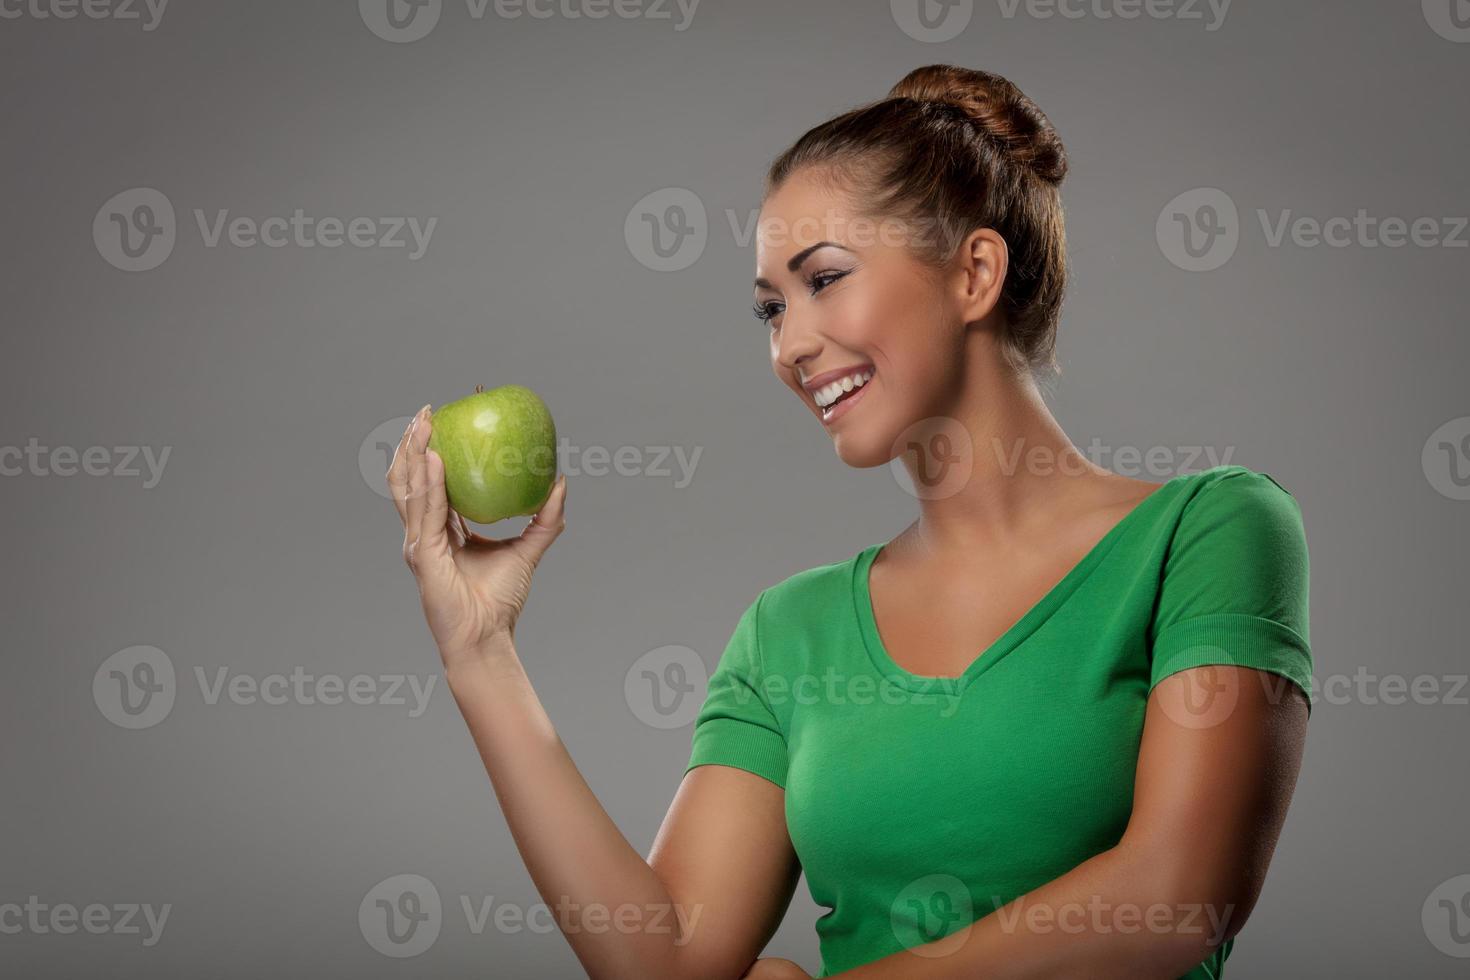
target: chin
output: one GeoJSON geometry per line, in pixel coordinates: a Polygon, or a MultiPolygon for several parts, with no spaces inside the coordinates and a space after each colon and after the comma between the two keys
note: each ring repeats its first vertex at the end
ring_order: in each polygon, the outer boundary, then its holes
{"type": "Polygon", "coordinates": [[[872,425],[864,425],[854,418],[853,426],[831,433],[836,454],[848,466],[862,469],[885,465],[898,454],[892,438],[872,425]]]}

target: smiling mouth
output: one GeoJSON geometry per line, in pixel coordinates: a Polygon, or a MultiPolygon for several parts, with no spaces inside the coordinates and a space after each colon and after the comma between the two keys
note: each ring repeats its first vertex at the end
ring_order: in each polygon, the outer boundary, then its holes
{"type": "Polygon", "coordinates": [[[813,394],[814,400],[817,404],[824,424],[832,421],[846,413],[854,403],[862,397],[875,374],[874,368],[867,368],[863,370],[824,387],[813,394]]]}

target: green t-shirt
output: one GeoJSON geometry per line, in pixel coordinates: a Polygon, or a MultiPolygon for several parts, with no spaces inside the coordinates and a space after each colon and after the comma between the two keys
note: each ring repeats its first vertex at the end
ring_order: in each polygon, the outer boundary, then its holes
{"type": "MultiPolygon", "coordinates": [[[[817,920],[824,977],[944,937],[1118,843],[1129,819],[1147,695],[1160,680],[1180,670],[1211,664],[1248,665],[1281,695],[1289,680],[1312,698],[1308,621],[1308,560],[1299,506],[1273,478],[1234,464],[1174,477],[1135,506],[1053,589],[954,679],[916,675],[903,670],[888,655],[875,628],[867,572],[882,543],[872,544],[849,559],[806,569],[762,591],[743,613],[711,679],[693,731],[689,768],[717,763],[748,770],[784,787],[788,829],[815,903],[829,910],[817,920]]],[[[1219,979],[1233,939],[1187,975],[1187,980],[1219,979]]],[[[1217,931],[1204,914],[1193,924],[1175,912],[1178,927],[1217,931]]],[[[1045,920],[1019,919],[1012,928],[1045,927],[1045,920]]],[[[1079,921],[1057,918],[1051,929],[1079,921]]]]}

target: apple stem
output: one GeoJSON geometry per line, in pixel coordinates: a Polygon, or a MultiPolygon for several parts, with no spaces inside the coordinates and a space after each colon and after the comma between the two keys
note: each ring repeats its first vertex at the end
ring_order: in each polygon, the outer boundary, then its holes
{"type": "Polygon", "coordinates": [[[484,389],[483,384],[477,384],[475,388],[475,393],[483,393],[484,389]]]}

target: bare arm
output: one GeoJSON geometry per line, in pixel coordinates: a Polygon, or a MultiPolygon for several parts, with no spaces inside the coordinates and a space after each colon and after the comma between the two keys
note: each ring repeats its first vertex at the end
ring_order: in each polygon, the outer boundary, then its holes
{"type": "Polygon", "coordinates": [[[513,836],[534,883],[591,978],[739,978],[776,930],[800,874],[785,826],[783,789],[761,777],[728,766],[702,765],[685,774],[646,862],[630,845],[589,788],[553,728],[512,649],[506,646],[475,669],[459,672],[449,682],[477,746],[513,836]]]}
{"type": "Polygon", "coordinates": [[[1133,813],[1119,844],[938,942],[894,954],[836,976],[858,980],[930,980],[982,976],[990,980],[1069,977],[1174,980],[1207,958],[1221,942],[1239,932],[1257,901],[1294,790],[1304,746],[1307,710],[1301,690],[1273,674],[1241,667],[1217,666],[1184,670],[1158,683],[1149,699],[1137,768],[1133,813]],[[1234,698],[1229,709],[1204,716],[1191,706],[1204,702],[1210,688],[1234,698]]]}
{"type": "Polygon", "coordinates": [[[501,541],[475,535],[447,505],[441,459],[426,450],[430,425],[421,411],[403,437],[387,478],[405,526],[404,558],[416,576],[428,623],[444,660],[446,680],[467,723],[519,851],[540,894],[590,978],[614,980],[737,980],[757,957],[783,916],[800,872],[784,821],[784,790],[760,776],[722,765],[699,766],[685,774],[647,861],[637,853],[610,818],[574,764],[529,681],[513,643],[513,629],[541,556],[564,527],[565,482],[560,482],[519,539],[501,541]]]}

